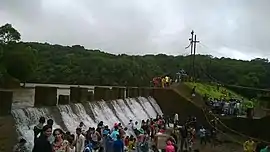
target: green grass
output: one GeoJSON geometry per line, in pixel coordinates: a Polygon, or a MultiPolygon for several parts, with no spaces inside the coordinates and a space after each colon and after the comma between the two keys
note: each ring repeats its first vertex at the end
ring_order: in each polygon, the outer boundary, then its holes
{"type": "MultiPolygon", "coordinates": [[[[240,99],[238,100],[244,99],[243,106],[243,110],[246,110],[248,104],[250,104],[250,100],[226,88],[222,87],[218,88],[220,89],[218,90],[216,85],[213,84],[201,83],[185,82],[186,85],[192,89],[194,85],[195,87],[196,85],[196,92],[202,96],[206,95],[204,94],[208,95],[208,97],[212,98],[216,98],[218,99],[222,97],[224,98],[225,97],[227,100],[231,98],[240,99]],[[222,90],[226,90],[227,93],[224,94],[223,92],[225,92],[222,90]],[[226,98],[225,95],[225,94],[227,94],[226,98]]],[[[261,108],[261,102],[263,102],[256,99],[254,100],[252,100],[253,106],[258,108],[256,113],[260,113],[262,113],[258,111],[263,111],[261,108]]],[[[262,114],[258,114],[260,115],[262,114]]]]}
{"type": "Polygon", "coordinates": [[[212,98],[218,98],[218,99],[222,97],[229,98],[233,98],[240,99],[244,98],[245,101],[249,100],[240,95],[234,92],[223,87],[220,87],[219,90],[218,90],[216,85],[213,85],[204,83],[200,83],[186,82],[185,84],[191,88],[193,88],[193,86],[196,86],[196,92],[203,96],[206,94],[207,95],[212,98]]]}

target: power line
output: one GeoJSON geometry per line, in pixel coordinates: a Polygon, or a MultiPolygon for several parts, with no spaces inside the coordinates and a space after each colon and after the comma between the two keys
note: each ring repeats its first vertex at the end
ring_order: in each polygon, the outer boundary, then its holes
{"type": "Polygon", "coordinates": [[[211,81],[221,84],[225,86],[236,88],[245,89],[257,91],[266,92],[270,92],[270,90],[268,89],[254,87],[244,86],[232,84],[224,83],[224,82],[220,80],[215,77],[202,67],[202,65],[197,66],[200,68],[201,72],[207,76],[211,81]]]}
{"type": "MultiPolygon", "coordinates": [[[[259,91],[266,92],[270,92],[270,89],[261,88],[255,87],[246,86],[231,84],[226,83],[220,80],[213,76],[209,70],[208,69],[209,65],[206,65],[206,69],[201,66],[203,65],[198,65],[198,67],[202,73],[212,81],[223,85],[226,86],[236,88],[246,89],[250,90],[259,91]]],[[[211,51],[215,52],[217,51],[208,46],[203,43],[200,42],[199,44],[204,47],[211,51]]],[[[213,59],[209,59],[210,63],[211,66],[211,60],[213,59]]],[[[195,44],[196,46],[196,43],[195,44]]],[[[194,54],[195,56],[195,53],[194,54]]]]}

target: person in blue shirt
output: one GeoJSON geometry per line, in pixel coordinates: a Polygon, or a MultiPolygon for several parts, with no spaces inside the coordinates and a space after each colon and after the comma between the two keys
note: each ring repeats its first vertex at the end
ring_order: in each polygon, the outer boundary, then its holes
{"type": "Polygon", "coordinates": [[[114,152],[124,152],[124,144],[122,140],[121,139],[120,135],[117,135],[117,139],[118,140],[114,141],[113,146],[114,152]]]}
{"type": "Polygon", "coordinates": [[[265,148],[260,150],[260,152],[270,152],[270,146],[266,146],[265,148]]]}
{"type": "Polygon", "coordinates": [[[105,134],[106,136],[109,135],[110,131],[111,130],[104,129],[102,133],[104,137],[105,134]]]}
{"type": "Polygon", "coordinates": [[[112,135],[110,135],[113,140],[116,141],[117,139],[117,135],[119,135],[118,127],[116,126],[115,125],[114,130],[111,134],[112,135]]]}
{"type": "Polygon", "coordinates": [[[108,135],[104,135],[104,139],[103,139],[105,143],[104,144],[104,152],[113,152],[113,143],[114,143],[113,139],[109,136],[109,133],[108,135]]]}

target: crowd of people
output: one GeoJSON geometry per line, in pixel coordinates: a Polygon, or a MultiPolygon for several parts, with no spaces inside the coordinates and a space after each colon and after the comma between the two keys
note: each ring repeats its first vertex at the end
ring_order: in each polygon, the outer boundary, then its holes
{"type": "Polygon", "coordinates": [[[168,76],[165,76],[161,77],[154,77],[151,82],[152,85],[150,86],[159,87],[163,87],[161,88],[169,87],[172,83],[172,79],[168,76]]]}
{"type": "Polygon", "coordinates": [[[243,100],[234,99],[232,98],[228,100],[224,99],[225,98],[219,99],[213,98],[209,98],[207,102],[206,100],[206,103],[215,114],[228,115],[232,115],[236,116],[245,114],[245,109],[243,102],[243,100]]]}
{"type": "Polygon", "coordinates": [[[190,116],[184,122],[180,122],[177,118],[178,118],[178,114],[175,114],[173,122],[174,122],[174,126],[171,135],[175,141],[173,142],[177,145],[179,145],[179,148],[175,148],[181,151],[179,152],[186,151],[198,151],[198,146],[194,146],[197,140],[200,146],[205,146],[209,143],[212,147],[215,147],[217,143],[216,137],[217,133],[214,127],[207,128],[202,125],[200,125],[197,121],[196,117],[190,116]]]}
{"type": "MultiPolygon", "coordinates": [[[[52,130],[54,123],[52,119],[48,119],[46,123],[45,117],[41,117],[38,124],[33,128],[34,136],[34,146],[31,152],[125,152],[123,151],[132,152],[134,151],[139,152],[148,152],[153,151],[153,152],[162,150],[166,152],[187,151],[199,151],[196,149],[192,149],[196,138],[199,137],[201,145],[207,144],[210,134],[203,126],[198,127],[195,117],[190,118],[184,123],[180,123],[178,120],[178,114],[175,114],[174,119],[167,119],[161,116],[157,116],[154,120],[153,118],[139,122],[131,120],[125,128],[121,123],[115,123],[112,128],[100,121],[95,129],[94,127],[87,128],[82,121],[76,129],[75,135],[69,132],[65,132],[59,128],[52,130]]],[[[14,148],[13,152],[27,152],[25,145],[27,141],[25,139],[21,139],[18,144],[14,148]]]]}
{"type": "MultiPolygon", "coordinates": [[[[238,116],[247,114],[249,118],[250,116],[251,118],[254,114],[253,112],[254,106],[253,101],[244,101],[244,99],[239,99],[231,97],[230,93],[229,93],[225,90],[222,91],[223,95],[218,99],[219,98],[214,98],[206,94],[204,95],[203,99],[205,103],[205,104],[212,112],[216,114],[223,115],[238,116]]],[[[194,86],[191,91],[191,98],[194,98],[196,95],[196,86],[194,86]]]]}
{"type": "MultiPolygon", "coordinates": [[[[174,117],[166,117],[158,116],[154,119],[142,120],[140,123],[136,121],[131,120],[125,128],[121,123],[115,123],[112,128],[100,121],[96,128],[91,127],[87,129],[83,122],[80,123],[76,129],[75,134],[71,134],[70,132],[65,132],[59,128],[53,130],[53,119],[48,119],[45,125],[45,118],[41,117],[38,124],[34,127],[34,146],[31,152],[126,152],[156,152],[160,151],[169,152],[199,152],[198,146],[199,147],[208,145],[214,148],[219,142],[217,139],[217,132],[215,127],[207,128],[197,123],[196,117],[190,117],[185,121],[181,123],[178,119],[178,114],[175,114],[174,117]]],[[[252,139],[248,139],[243,145],[244,152],[266,152],[270,151],[270,147],[265,145],[256,144],[252,139]]],[[[28,142],[24,139],[21,139],[18,144],[14,146],[13,152],[29,152],[25,145],[28,142]]],[[[211,121],[213,127],[215,123],[211,121]]]]}

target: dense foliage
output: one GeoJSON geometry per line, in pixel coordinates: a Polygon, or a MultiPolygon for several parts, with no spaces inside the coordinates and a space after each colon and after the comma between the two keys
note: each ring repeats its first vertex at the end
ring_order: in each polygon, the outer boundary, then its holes
{"type": "MultiPolygon", "coordinates": [[[[47,43],[32,43],[13,43],[9,45],[10,49],[4,49],[9,55],[8,60],[4,60],[8,73],[13,76],[23,81],[43,83],[55,83],[78,84],[114,85],[143,86],[149,86],[153,77],[167,75],[175,78],[177,73],[181,68],[189,72],[191,56],[169,56],[162,54],[157,55],[131,56],[123,54],[121,55],[115,55],[102,52],[98,50],[89,50],[79,45],[71,46],[51,45],[47,43]],[[24,48],[23,50],[17,48],[24,48]]],[[[255,59],[251,61],[247,61],[235,60],[227,58],[216,58],[206,55],[196,55],[195,73],[196,77],[201,80],[217,80],[223,83],[254,87],[269,88],[270,84],[270,79],[267,77],[270,76],[270,63],[264,59],[255,59]]]]}
{"type": "MultiPolygon", "coordinates": [[[[87,84],[112,85],[150,86],[149,85],[153,77],[166,75],[170,75],[172,77],[176,77],[175,74],[181,69],[185,69],[188,71],[190,67],[190,56],[169,56],[161,54],[157,55],[134,56],[122,55],[114,55],[98,51],[99,50],[87,50],[80,46],[65,46],[34,43],[25,43],[38,51],[38,68],[33,76],[30,80],[35,82],[54,83],[87,84]]],[[[214,58],[210,56],[196,56],[195,73],[196,77],[202,80],[213,80],[215,79],[224,83],[231,84],[268,88],[270,85],[270,81],[267,76],[270,76],[270,64],[267,60],[261,59],[257,59],[250,61],[243,61],[226,58],[214,58]]]]}
{"type": "Polygon", "coordinates": [[[35,70],[36,62],[35,50],[28,46],[23,43],[19,42],[21,37],[20,33],[15,29],[13,28],[11,24],[6,24],[0,27],[0,85],[4,85],[11,80],[15,78],[19,79],[21,82],[25,82],[31,75],[35,70]]]}

